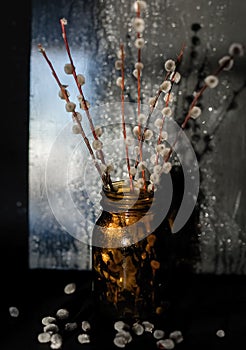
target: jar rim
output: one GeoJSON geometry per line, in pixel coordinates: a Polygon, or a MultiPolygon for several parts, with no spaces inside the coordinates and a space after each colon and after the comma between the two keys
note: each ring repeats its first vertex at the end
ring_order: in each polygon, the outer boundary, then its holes
{"type": "Polygon", "coordinates": [[[137,190],[139,191],[135,190],[132,191],[129,186],[125,183],[125,180],[120,180],[112,182],[113,187],[115,191],[108,187],[103,187],[103,192],[109,200],[110,199],[114,200],[122,199],[129,200],[133,199],[142,200],[153,200],[154,194],[154,192],[149,192],[143,189],[137,190]]]}

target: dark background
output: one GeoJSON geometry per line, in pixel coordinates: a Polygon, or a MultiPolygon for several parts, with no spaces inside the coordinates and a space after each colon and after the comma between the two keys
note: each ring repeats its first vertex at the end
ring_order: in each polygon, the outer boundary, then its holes
{"type": "MultiPolygon", "coordinates": [[[[1,245],[1,302],[0,313],[2,322],[0,344],[1,350],[15,350],[20,349],[31,350],[48,349],[48,345],[39,345],[36,338],[41,329],[41,318],[53,312],[65,302],[62,291],[65,284],[75,280],[79,287],[74,299],[70,298],[69,305],[76,305],[80,307],[90,299],[88,292],[90,285],[90,273],[77,271],[36,270],[30,271],[28,267],[28,136],[29,98],[29,63],[31,28],[31,5],[29,0],[18,4],[18,8],[10,2],[4,3],[7,8],[2,15],[3,20],[1,37],[3,42],[2,51],[2,89],[4,93],[2,100],[1,131],[1,212],[0,223],[1,245]],[[17,306],[21,315],[17,318],[11,318],[8,310],[9,306],[17,306]]],[[[195,275],[189,274],[174,276],[170,291],[173,314],[170,322],[173,326],[184,329],[185,342],[176,347],[182,349],[242,349],[245,341],[246,323],[245,319],[246,309],[246,277],[233,275],[216,276],[212,275],[195,275]],[[225,329],[226,337],[219,339],[215,334],[218,329],[225,329]]],[[[74,349],[81,348],[68,340],[64,348],[74,349]]],[[[102,349],[107,340],[106,336],[102,343],[94,348],[102,349]]],[[[129,344],[128,349],[134,348],[134,344],[129,344]]],[[[85,315],[89,317],[89,313],[85,310],[85,315]]]]}
{"type": "Polygon", "coordinates": [[[10,273],[19,269],[26,269],[28,265],[28,257],[27,253],[28,243],[27,215],[28,197],[28,130],[29,96],[29,66],[31,6],[30,1],[26,1],[18,10],[13,4],[7,3],[7,7],[2,28],[4,45],[2,50],[5,68],[3,70],[4,84],[2,101],[5,101],[7,107],[2,118],[1,133],[1,153],[2,157],[1,172],[1,220],[2,264],[10,273]]]}

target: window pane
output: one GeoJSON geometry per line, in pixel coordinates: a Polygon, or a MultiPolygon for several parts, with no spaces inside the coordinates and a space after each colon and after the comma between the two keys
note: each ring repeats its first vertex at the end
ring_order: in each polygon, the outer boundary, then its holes
{"type": "MultiPolygon", "coordinates": [[[[76,0],[72,2],[48,0],[33,0],[32,27],[30,118],[29,184],[30,267],[89,269],[91,265],[89,244],[94,223],[100,211],[100,193],[98,177],[93,176],[88,161],[89,155],[82,141],[78,143],[77,135],[71,134],[72,121],[58,95],[59,89],[37,47],[40,42],[46,50],[63,84],[68,84],[71,97],[79,95],[71,77],[64,74],[63,67],[68,61],[59,23],[60,17],[69,20],[66,29],[77,73],[82,73],[86,79],[84,93],[94,111],[94,123],[101,123],[104,117],[100,112],[101,105],[104,113],[106,103],[120,103],[120,94],[115,82],[119,72],[114,67],[120,43],[124,43],[127,55],[126,62],[126,101],[137,102],[136,78],[131,74],[138,55],[134,46],[135,34],[130,24],[135,15],[127,1],[117,2],[110,0],[76,0]],[[64,225],[64,203],[75,203],[75,209],[69,208],[69,233],[64,225]],[[65,170],[61,159],[68,160],[65,170]],[[81,149],[84,156],[81,160],[81,149]]],[[[246,235],[245,203],[246,193],[244,177],[245,169],[245,148],[246,126],[244,114],[246,106],[245,83],[245,58],[238,57],[232,70],[221,72],[218,88],[207,91],[200,101],[202,116],[186,130],[198,158],[201,175],[198,222],[194,223],[194,232],[183,238],[181,231],[177,235],[185,245],[180,257],[185,259],[186,249],[194,241],[199,251],[199,259],[195,263],[196,273],[246,273],[246,235]]],[[[184,42],[186,47],[180,72],[182,76],[176,95],[175,116],[177,122],[181,122],[189,100],[208,74],[215,71],[219,59],[228,53],[228,48],[232,42],[245,43],[244,18],[246,3],[242,1],[203,1],[183,0],[167,1],[155,0],[148,3],[148,8],[145,14],[145,36],[146,44],[141,54],[144,65],[142,83],[142,104],[148,104],[148,99],[153,96],[163,80],[165,60],[177,57],[184,42]]],[[[84,115],[85,131],[90,135],[90,129],[84,115]]],[[[120,122],[107,117],[104,121],[112,124],[120,122]]]]}

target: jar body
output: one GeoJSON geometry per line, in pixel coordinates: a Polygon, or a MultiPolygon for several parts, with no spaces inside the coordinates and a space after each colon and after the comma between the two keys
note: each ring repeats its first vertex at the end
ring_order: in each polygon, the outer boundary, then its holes
{"type": "Polygon", "coordinates": [[[165,274],[162,256],[162,249],[165,239],[165,235],[169,235],[171,231],[167,224],[164,233],[163,230],[153,229],[154,225],[153,196],[146,193],[139,197],[133,198],[134,195],[124,192],[124,196],[120,190],[120,194],[116,193],[109,197],[107,192],[102,205],[104,209],[96,223],[93,234],[93,244],[92,251],[94,279],[94,292],[98,311],[106,315],[115,319],[130,319],[135,320],[151,318],[155,314],[162,311],[163,292],[162,288],[162,284],[165,274]]]}

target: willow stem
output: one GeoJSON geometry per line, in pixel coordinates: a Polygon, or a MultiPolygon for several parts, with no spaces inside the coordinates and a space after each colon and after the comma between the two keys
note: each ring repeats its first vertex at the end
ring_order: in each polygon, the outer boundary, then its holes
{"type": "MultiPolygon", "coordinates": [[[[167,162],[170,158],[173,152],[173,150],[177,142],[180,135],[185,128],[188,122],[191,117],[191,112],[192,108],[196,105],[199,99],[203,94],[204,92],[208,87],[208,86],[205,82],[204,84],[195,96],[188,109],[188,111],[186,115],[182,124],[181,123],[181,128],[178,133],[170,149],[170,150],[164,160],[164,162],[167,162]]],[[[228,64],[233,57],[231,55],[223,64],[218,67],[212,75],[217,76],[218,76],[228,64]]]]}
{"type": "MultiPolygon", "coordinates": [[[[105,186],[108,184],[105,178],[102,173],[99,163],[97,161],[92,148],[82,126],[81,122],[78,118],[76,110],[71,113],[73,114],[73,118],[76,122],[79,128],[81,134],[92,159],[95,166],[105,186]]],[[[39,50],[48,64],[57,83],[59,87],[66,102],[69,103],[70,101],[66,90],[64,86],[60,81],[56,72],[44,49],[40,43],[38,46],[39,50]]]]}
{"type": "MultiPolygon", "coordinates": [[[[141,137],[142,130],[141,125],[139,119],[139,117],[141,113],[141,70],[138,66],[137,73],[137,105],[138,125],[138,133],[139,153],[139,158],[141,163],[143,160],[143,152],[142,148],[143,144],[141,140],[142,136],[141,137]]],[[[137,57],[137,62],[141,64],[141,48],[138,48],[137,57]]],[[[139,18],[141,17],[140,9],[140,5],[141,4],[137,3],[136,17],[139,18]]],[[[146,189],[145,171],[143,168],[142,173],[142,178],[144,181],[144,185],[143,187],[145,191],[146,189]]],[[[139,32],[137,32],[137,38],[138,40],[141,36],[139,32]]],[[[137,167],[137,162],[135,164],[137,167]]]]}
{"type": "Polygon", "coordinates": [[[133,191],[133,178],[131,174],[130,167],[129,153],[128,146],[126,140],[126,135],[125,114],[125,100],[124,96],[125,84],[125,76],[124,71],[125,69],[124,60],[125,62],[124,45],[122,44],[120,45],[121,55],[122,64],[121,67],[121,76],[122,80],[121,85],[121,110],[122,122],[122,126],[123,136],[125,144],[126,160],[129,177],[130,183],[130,190],[133,191]]]}
{"type": "MultiPolygon", "coordinates": [[[[84,95],[81,85],[78,81],[76,70],[73,60],[67,37],[65,26],[67,22],[63,20],[65,19],[60,19],[60,23],[62,31],[62,35],[66,49],[72,68],[72,73],[77,87],[82,100],[83,108],[85,111],[93,136],[95,140],[98,140],[98,137],[95,131],[95,129],[91,115],[85,98],[84,95]]],[[[106,165],[105,160],[104,154],[102,150],[99,150],[99,156],[102,162],[102,164],[106,165]]],[[[106,172],[106,177],[109,184],[112,189],[112,182],[109,174],[107,173],[106,172]]]]}

